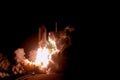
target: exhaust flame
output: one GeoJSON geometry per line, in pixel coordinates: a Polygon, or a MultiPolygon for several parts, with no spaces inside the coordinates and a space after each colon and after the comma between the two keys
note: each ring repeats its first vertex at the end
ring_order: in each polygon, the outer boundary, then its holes
{"type": "Polygon", "coordinates": [[[35,62],[36,65],[41,65],[41,67],[47,67],[49,61],[48,56],[49,58],[49,52],[47,48],[43,48],[42,50],[42,48],[38,48],[37,54],[35,62]]]}

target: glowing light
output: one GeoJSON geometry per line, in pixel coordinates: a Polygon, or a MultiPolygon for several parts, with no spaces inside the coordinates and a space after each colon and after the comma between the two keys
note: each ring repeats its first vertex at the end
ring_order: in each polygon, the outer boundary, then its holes
{"type": "Polygon", "coordinates": [[[49,58],[48,60],[49,54],[49,52],[47,48],[43,48],[42,50],[42,48],[38,48],[37,54],[35,62],[36,65],[41,65],[41,67],[47,67],[47,66],[49,62],[49,58]]]}

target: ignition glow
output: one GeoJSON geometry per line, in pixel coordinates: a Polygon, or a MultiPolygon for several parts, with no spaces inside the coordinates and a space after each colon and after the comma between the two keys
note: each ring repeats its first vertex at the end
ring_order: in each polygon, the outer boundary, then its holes
{"type": "Polygon", "coordinates": [[[47,66],[49,62],[49,53],[48,49],[44,47],[42,50],[42,48],[38,48],[37,54],[35,62],[36,65],[41,65],[41,67],[47,67],[47,66]]]}

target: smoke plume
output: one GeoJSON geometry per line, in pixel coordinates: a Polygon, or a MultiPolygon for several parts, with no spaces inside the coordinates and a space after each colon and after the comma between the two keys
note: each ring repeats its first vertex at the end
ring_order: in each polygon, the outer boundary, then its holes
{"type": "Polygon", "coordinates": [[[15,53],[16,57],[15,55],[15,61],[16,59],[17,63],[21,62],[26,59],[25,57],[25,53],[23,48],[20,48],[16,50],[15,53]]]}
{"type": "Polygon", "coordinates": [[[5,76],[9,76],[11,75],[7,73],[5,73],[9,70],[10,63],[8,59],[7,60],[7,56],[6,58],[3,54],[0,53],[0,78],[7,77],[5,76]],[[5,70],[6,72],[4,72],[5,70]]]}
{"type": "Polygon", "coordinates": [[[19,63],[18,64],[12,67],[12,70],[15,75],[18,74],[23,74],[25,70],[24,70],[23,66],[19,63]]]}

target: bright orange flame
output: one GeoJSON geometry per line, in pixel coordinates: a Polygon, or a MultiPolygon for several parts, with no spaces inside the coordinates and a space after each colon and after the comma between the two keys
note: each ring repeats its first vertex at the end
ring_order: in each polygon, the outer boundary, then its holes
{"type": "Polygon", "coordinates": [[[35,62],[36,65],[41,65],[41,67],[45,67],[43,68],[47,67],[47,66],[49,62],[49,58],[47,57],[49,57],[49,53],[48,49],[44,47],[42,50],[42,48],[38,48],[37,54],[35,62]]]}

